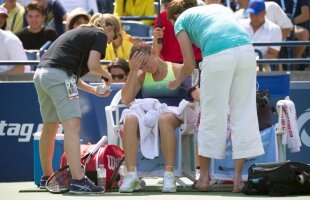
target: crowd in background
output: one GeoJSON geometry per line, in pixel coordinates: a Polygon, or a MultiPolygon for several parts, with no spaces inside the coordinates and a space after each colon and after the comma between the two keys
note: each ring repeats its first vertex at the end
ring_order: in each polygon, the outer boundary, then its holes
{"type": "MultiPolygon", "coordinates": [[[[158,0],[46,0],[0,0],[0,9],[1,47],[0,52],[4,52],[0,57],[1,60],[20,60],[33,59],[39,59],[39,55],[32,58],[34,54],[28,53],[39,49],[48,41],[52,42],[63,33],[88,22],[91,16],[96,13],[110,13],[120,16],[157,16],[158,8],[156,4],[158,0]]],[[[309,0],[285,0],[281,1],[277,0],[263,2],[258,6],[249,5],[249,0],[196,0],[199,6],[207,4],[223,4],[230,8],[234,12],[236,17],[248,33],[253,42],[276,42],[290,40],[306,41],[309,40],[309,0]],[[252,9],[252,12],[246,12],[247,9],[252,9]]],[[[171,0],[161,0],[161,11],[160,18],[162,29],[157,29],[158,23],[158,16],[155,20],[140,20],[146,25],[151,27],[153,40],[152,44],[158,55],[165,60],[180,63],[182,62],[180,50],[174,35],[173,27],[166,16],[165,7],[171,0]],[[163,37],[163,43],[159,45],[156,41],[158,37],[163,37]]],[[[118,58],[128,60],[130,50],[135,40],[135,35],[128,34],[125,30],[121,30],[118,35],[118,39],[109,44],[106,50],[105,60],[112,60],[118,58]]],[[[299,46],[292,48],[287,48],[279,46],[261,46],[256,48],[260,53],[261,58],[296,58],[309,57],[310,48],[306,46],[299,46]]],[[[11,72],[29,72],[34,70],[28,66],[1,66],[0,72],[11,70],[11,72]]],[[[264,65],[263,71],[281,70],[289,70],[285,66],[279,65],[264,65]]],[[[194,47],[196,54],[197,67],[201,59],[200,50],[194,47]]],[[[306,65],[296,65],[295,70],[304,70],[306,65]]],[[[120,26],[122,27],[121,20],[119,20],[120,26]]]]}

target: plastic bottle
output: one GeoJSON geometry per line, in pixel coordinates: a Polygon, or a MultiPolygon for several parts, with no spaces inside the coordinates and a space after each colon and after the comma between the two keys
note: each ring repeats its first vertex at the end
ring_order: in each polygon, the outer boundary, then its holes
{"type": "Polygon", "coordinates": [[[104,186],[102,187],[106,188],[106,170],[103,164],[99,164],[97,171],[97,176],[98,186],[104,186]]]}
{"type": "Polygon", "coordinates": [[[119,185],[120,187],[123,183],[124,177],[126,176],[127,172],[127,170],[125,162],[123,162],[119,169],[120,180],[119,181],[119,185]]]}

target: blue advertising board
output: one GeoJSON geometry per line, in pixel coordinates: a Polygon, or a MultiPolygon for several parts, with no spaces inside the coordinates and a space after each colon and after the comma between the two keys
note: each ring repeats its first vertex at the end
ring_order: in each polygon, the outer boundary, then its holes
{"type": "MultiPolygon", "coordinates": [[[[242,178],[243,180],[247,180],[248,176],[248,169],[251,165],[255,163],[259,163],[276,162],[278,158],[277,146],[276,141],[275,127],[274,126],[261,131],[261,137],[265,154],[245,160],[244,167],[242,173],[242,178]]],[[[225,180],[232,180],[232,178],[234,174],[234,162],[232,159],[232,143],[231,138],[227,138],[226,150],[226,154],[225,159],[212,159],[211,161],[210,174],[212,179],[225,180]]]]}
{"type": "Polygon", "coordinates": [[[287,156],[287,160],[298,161],[310,164],[310,82],[292,82],[291,85],[291,94],[290,98],[295,104],[297,116],[297,124],[299,131],[301,141],[302,145],[300,151],[300,152],[295,153],[291,153],[288,149],[286,154],[287,156]]]}
{"type": "MultiPolygon", "coordinates": [[[[40,131],[42,128],[42,120],[40,114],[39,105],[33,82],[0,82],[0,89],[1,94],[0,103],[0,157],[1,161],[0,170],[0,182],[7,181],[26,181],[34,179],[33,168],[34,168],[33,135],[36,132],[40,131]]],[[[83,91],[79,91],[80,95],[80,104],[82,113],[81,126],[81,138],[84,143],[96,143],[103,135],[107,135],[106,124],[105,111],[104,109],[106,105],[109,105],[114,95],[122,87],[118,83],[111,86],[112,92],[110,96],[103,98],[101,98],[83,91]]],[[[62,132],[61,126],[58,131],[62,132]]]]}
{"type": "Polygon", "coordinates": [[[0,181],[16,181],[31,180],[33,177],[33,153],[32,134],[40,128],[41,120],[38,103],[37,96],[35,92],[33,83],[12,83],[0,83],[1,96],[0,101],[1,108],[0,115],[0,157],[1,161],[0,170],[0,181]]]}

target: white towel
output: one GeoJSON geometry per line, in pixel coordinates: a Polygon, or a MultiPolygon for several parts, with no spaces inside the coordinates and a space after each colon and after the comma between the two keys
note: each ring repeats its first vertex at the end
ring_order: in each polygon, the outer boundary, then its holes
{"type": "Polygon", "coordinates": [[[287,145],[287,146],[290,150],[290,152],[300,152],[301,142],[297,125],[297,119],[295,106],[293,102],[288,98],[290,97],[286,97],[285,100],[281,100],[277,102],[277,107],[280,112],[281,125],[283,129],[282,144],[287,145]]]}
{"type": "MultiPolygon", "coordinates": [[[[168,106],[164,103],[160,103],[157,99],[149,98],[143,99],[136,99],[127,110],[126,108],[122,113],[120,121],[121,123],[125,117],[130,114],[135,115],[138,119],[139,124],[140,140],[140,148],[143,156],[148,159],[153,159],[159,156],[159,139],[158,122],[159,116],[163,113],[170,112],[175,114],[178,119],[183,120],[184,118],[184,111],[187,106],[189,102],[185,100],[181,101],[178,107],[174,106],[168,106]]],[[[187,119],[196,119],[192,115],[195,115],[195,111],[191,109],[187,113],[187,119]]],[[[190,120],[190,124],[192,120],[190,120]]]]}

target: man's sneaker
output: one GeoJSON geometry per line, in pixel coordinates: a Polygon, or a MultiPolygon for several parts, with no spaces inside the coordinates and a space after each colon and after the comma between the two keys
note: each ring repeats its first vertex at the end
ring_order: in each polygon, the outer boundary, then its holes
{"type": "Polygon", "coordinates": [[[40,181],[40,183],[39,188],[42,189],[46,189],[46,183],[49,177],[50,176],[41,176],[40,181]]]}
{"type": "Polygon", "coordinates": [[[169,193],[176,192],[176,182],[175,177],[173,173],[174,172],[165,172],[164,174],[163,187],[162,192],[165,193],[169,193]]]}
{"type": "Polygon", "coordinates": [[[93,182],[86,177],[80,180],[71,179],[73,180],[71,180],[69,193],[78,194],[85,194],[89,193],[98,194],[104,193],[105,190],[104,187],[100,186],[96,186],[93,182]]]}
{"type": "Polygon", "coordinates": [[[140,190],[141,188],[140,181],[138,177],[137,176],[136,172],[129,172],[125,177],[123,183],[119,188],[119,192],[122,193],[130,193],[134,191],[140,190]]]}

